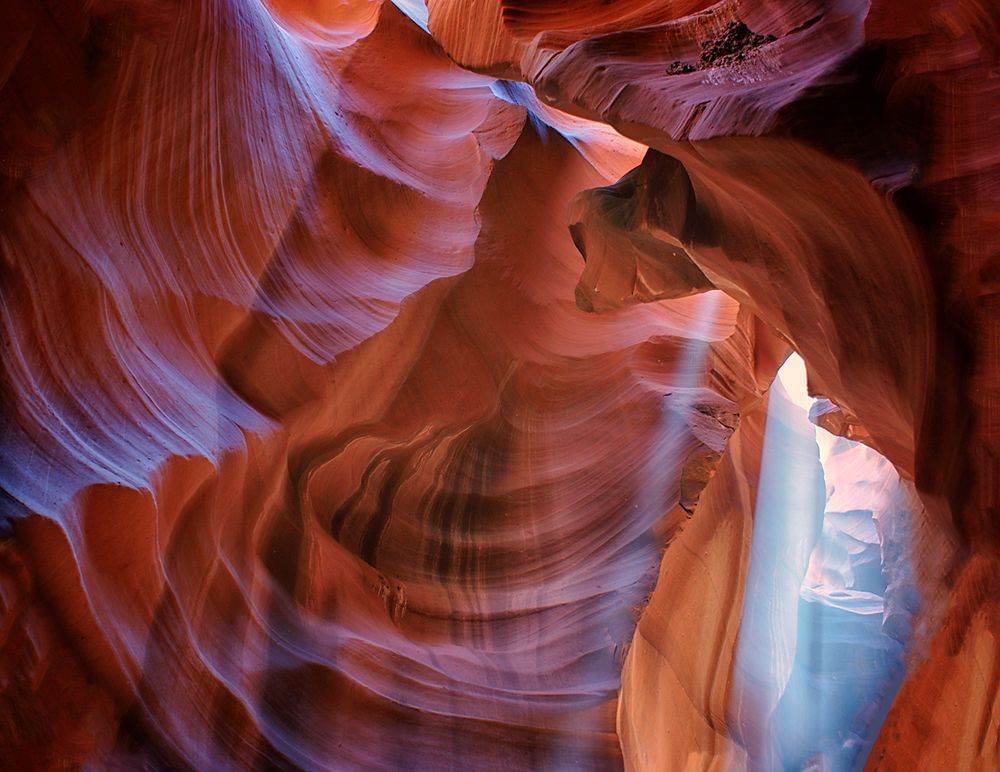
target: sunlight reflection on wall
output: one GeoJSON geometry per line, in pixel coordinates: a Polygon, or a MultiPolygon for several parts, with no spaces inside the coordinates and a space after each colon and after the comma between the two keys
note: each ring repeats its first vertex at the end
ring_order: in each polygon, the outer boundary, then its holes
{"type": "Polygon", "coordinates": [[[797,769],[850,770],[862,767],[903,675],[903,653],[909,638],[911,617],[919,602],[908,561],[909,525],[917,501],[912,489],[883,457],[865,445],[837,437],[809,422],[805,365],[795,353],[783,365],[770,394],[749,569],[735,666],[733,696],[739,731],[756,769],[797,769]]]}

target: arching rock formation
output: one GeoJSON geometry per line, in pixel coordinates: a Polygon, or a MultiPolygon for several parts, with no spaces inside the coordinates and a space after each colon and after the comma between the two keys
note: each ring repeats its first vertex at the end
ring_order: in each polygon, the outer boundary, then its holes
{"type": "Polygon", "coordinates": [[[869,444],[888,459],[914,503],[911,569],[921,597],[902,683],[867,760],[870,768],[989,769],[998,763],[1000,515],[1000,200],[998,17],[988,1],[682,2],[674,0],[435,0],[67,2],[16,0],[4,7],[0,52],[0,225],[4,386],[0,512],[0,756],[10,768],[306,769],[725,768],[759,764],[734,668],[771,378],[792,347],[806,360],[817,423],[869,444]]]}

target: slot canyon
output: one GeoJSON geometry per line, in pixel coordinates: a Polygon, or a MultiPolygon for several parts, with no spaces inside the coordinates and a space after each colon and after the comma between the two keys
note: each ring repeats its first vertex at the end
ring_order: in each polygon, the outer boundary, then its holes
{"type": "Polygon", "coordinates": [[[638,770],[984,771],[1000,769],[1000,5],[993,0],[4,0],[0,9],[0,274],[3,352],[0,463],[0,770],[638,770]]]}

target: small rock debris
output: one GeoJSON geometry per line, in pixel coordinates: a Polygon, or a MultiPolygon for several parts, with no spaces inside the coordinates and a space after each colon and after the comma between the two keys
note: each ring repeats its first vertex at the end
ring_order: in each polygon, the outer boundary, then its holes
{"type": "Polygon", "coordinates": [[[691,62],[675,61],[668,66],[666,72],[671,75],[684,74],[713,67],[728,66],[743,61],[750,52],[776,40],[775,35],[754,33],[743,21],[733,21],[728,24],[720,35],[702,42],[701,47],[701,55],[697,64],[691,62]]]}

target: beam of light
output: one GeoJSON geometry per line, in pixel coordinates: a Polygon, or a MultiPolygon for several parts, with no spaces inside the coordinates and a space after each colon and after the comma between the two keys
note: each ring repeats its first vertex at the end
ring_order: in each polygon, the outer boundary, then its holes
{"type": "MultiPolygon", "coordinates": [[[[611,651],[612,657],[589,657],[590,671],[585,681],[614,691],[620,687],[620,673],[625,654],[622,648],[632,638],[636,621],[635,610],[641,607],[652,588],[650,582],[655,576],[663,549],[652,536],[652,530],[676,504],[677,479],[685,461],[683,454],[690,448],[686,418],[698,398],[705,379],[705,365],[711,342],[711,335],[723,306],[724,293],[713,291],[699,297],[694,316],[685,332],[686,342],[675,363],[665,364],[664,383],[669,383],[670,393],[660,398],[658,414],[648,436],[644,460],[634,484],[637,496],[625,511],[608,513],[609,517],[619,518],[621,523],[615,547],[616,556],[607,573],[592,578],[615,590],[601,606],[599,618],[580,623],[579,642],[582,652],[611,651]]],[[[587,734],[577,725],[567,729],[565,742],[545,761],[545,768],[554,772],[581,768],[581,760],[587,758],[587,734]]],[[[595,711],[587,731],[599,732],[604,719],[595,711]]],[[[608,695],[603,690],[595,695],[599,701],[608,695]]],[[[574,720],[582,721],[578,713],[574,720]]]]}
{"type": "Polygon", "coordinates": [[[829,434],[809,422],[804,362],[794,353],[780,370],[770,395],[742,620],[734,670],[734,712],[754,770],[819,769],[832,772],[861,769],[901,679],[909,625],[890,618],[910,617],[904,596],[913,591],[907,558],[910,497],[888,462],[868,447],[829,434]]]}

